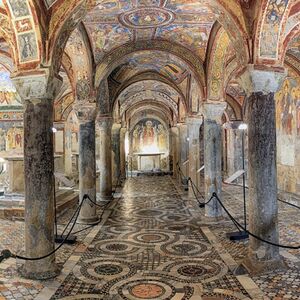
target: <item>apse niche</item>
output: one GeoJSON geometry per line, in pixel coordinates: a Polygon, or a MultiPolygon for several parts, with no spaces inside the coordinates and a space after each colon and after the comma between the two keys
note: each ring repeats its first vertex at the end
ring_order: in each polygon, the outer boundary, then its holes
{"type": "Polygon", "coordinates": [[[133,171],[157,171],[155,170],[169,171],[169,136],[168,129],[167,125],[163,122],[159,120],[152,118],[144,118],[136,123],[130,131],[129,138],[130,141],[129,146],[129,162],[131,162],[131,166],[133,171]]]}

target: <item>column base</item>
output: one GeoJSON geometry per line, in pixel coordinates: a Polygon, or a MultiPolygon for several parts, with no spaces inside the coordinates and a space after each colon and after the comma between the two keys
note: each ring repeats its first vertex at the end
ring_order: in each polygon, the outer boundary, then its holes
{"type": "Polygon", "coordinates": [[[100,195],[100,197],[98,197],[97,201],[98,203],[104,201],[102,202],[107,202],[113,200],[113,196],[112,195],[106,196],[108,195],[100,195]]]}
{"type": "Polygon", "coordinates": [[[96,225],[100,220],[98,216],[92,216],[94,217],[89,217],[87,218],[83,217],[79,217],[76,223],[78,224],[87,225],[96,225]]]}
{"type": "MultiPolygon", "coordinates": [[[[24,263],[26,264],[24,264],[20,267],[18,269],[19,274],[24,278],[34,280],[47,280],[58,276],[61,272],[61,268],[55,263],[52,264],[48,271],[36,272],[29,269],[31,269],[27,262],[24,263]]],[[[43,269],[42,267],[39,269],[43,269]]]]}
{"type": "Polygon", "coordinates": [[[248,256],[243,260],[242,265],[248,272],[251,275],[259,275],[276,271],[283,271],[287,269],[288,267],[284,261],[282,257],[272,260],[263,261],[255,259],[252,257],[248,256]]]}

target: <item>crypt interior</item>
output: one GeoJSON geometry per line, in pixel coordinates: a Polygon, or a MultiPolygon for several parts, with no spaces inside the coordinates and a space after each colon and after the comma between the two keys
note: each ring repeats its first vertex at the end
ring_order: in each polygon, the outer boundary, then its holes
{"type": "Polygon", "coordinates": [[[300,0],[0,0],[0,300],[9,299],[132,299],[216,300],[235,299],[300,299],[300,0]]]}

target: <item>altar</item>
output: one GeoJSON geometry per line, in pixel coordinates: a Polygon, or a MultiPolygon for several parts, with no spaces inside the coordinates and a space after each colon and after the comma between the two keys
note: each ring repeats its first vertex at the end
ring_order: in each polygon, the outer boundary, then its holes
{"type": "Polygon", "coordinates": [[[139,153],[135,153],[133,154],[138,156],[138,171],[147,171],[157,169],[161,169],[161,156],[165,154],[164,152],[150,153],[146,153],[143,152],[139,153]]]}

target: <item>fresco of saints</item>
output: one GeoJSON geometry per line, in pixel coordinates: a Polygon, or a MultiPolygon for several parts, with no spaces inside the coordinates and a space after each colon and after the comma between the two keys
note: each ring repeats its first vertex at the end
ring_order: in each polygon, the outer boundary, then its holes
{"type": "Polygon", "coordinates": [[[145,125],[146,125],[143,130],[143,145],[146,146],[150,146],[154,144],[155,138],[155,132],[154,130],[152,121],[148,120],[150,121],[147,121],[145,125]]]}
{"type": "Polygon", "coordinates": [[[133,152],[139,152],[140,150],[140,141],[141,127],[140,125],[136,125],[133,131],[133,139],[132,143],[133,152]]]}
{"type": "Polygon", "coordinates": [[[157,130],[158,146],[159,150],[162,151],[166,149],[166,135],[165,130],[162,124],[159,124],[157,130]]]}

